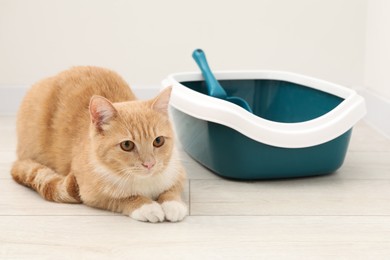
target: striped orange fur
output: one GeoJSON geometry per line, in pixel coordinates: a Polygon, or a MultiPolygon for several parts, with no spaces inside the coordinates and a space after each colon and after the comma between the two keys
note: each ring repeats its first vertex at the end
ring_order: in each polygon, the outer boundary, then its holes
{"type": "Polygon", "coordinates": [[[66,203],[82,203],[91,206],[125,214],[137,220],[155,222],[166,220],[171,221],[181,221],[187,213],[187,208],[181,199],[185,177],[185,172],[180,162],[174,146],[174,135],[167,111],[170,95],[170,87],[152,100],[141,101],[136,99],[130,88],[120,76],[110,70],[94,67],[76,67],[50,78],[40,81],[31,88],[23,100],[18,114],[17,125],[18,145],[17,149],[18,159],[14,164],[11,173],[15,181],[36,191],[44,198],[50,201],[66,203]]]}

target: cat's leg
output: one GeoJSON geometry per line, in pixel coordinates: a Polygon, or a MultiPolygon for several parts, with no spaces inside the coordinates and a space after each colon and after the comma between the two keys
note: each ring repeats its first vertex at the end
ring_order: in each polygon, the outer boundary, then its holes
{"type": "Polygon", "coordinates": [[[126,210],[129,216],[134,219],[141,221],[147,221],[155,223],[156,222],[160,222],[164,221],[165,214],[160,204],[147,198],[140,196],[135,196],[130,198],[131,202],[126,205],[126,210]]]}
{"type": "Polygon", "coordinates": [[[134,219],[139,221],[150,222],[155,223],[164,221],[164,212],[160,204],[146,197],[138,195],[126,198],[118,199],[109,198],[105,199],[100,198],[98,200],[91,198],[91,200],[85,199],[84,202],[86,205],[116,212],[129,216],[134,219]]]}
{"type": "Polygon", "coordinates": [[[66,176],[61,175],[52,170],[52,169],[33,160],[22,160],[16,161],[13,165],[11,172],[13,179],[20,184],[31,188],[38,192],[42,197],[49,201],[64,203],[81,203],[78,186],[74,175],[71,173],[66,176]]]}
{"type": "Polygon", "coordinates": [[[180,221],[184,219],[184,217],[188,215],[188,210],[186,204],[182,200],[181,195],[183,191],[184,177],[178,180],[176,184],[166,191],[161,194],[158,198],[157,201],[161,206],[165,214],[165,218],[169,221],[174,222],[180,221]]]}

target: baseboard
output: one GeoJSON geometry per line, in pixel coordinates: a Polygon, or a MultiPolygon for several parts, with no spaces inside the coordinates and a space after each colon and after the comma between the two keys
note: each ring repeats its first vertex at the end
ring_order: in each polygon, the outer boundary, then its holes
{"type": "MultiPolygon", "coordinates": [[[[29,86],[18,85],[8,86],[0,85],[0,115],[16,115],[19,106],[21,102],[29,87],[29,86]]],[[[142,99],[148,99],[153,97],[159,92],[160,86],[156,85],[157,86],[133,86],[132,89],[137,97],[137,98],[142,99]]]]}
{"type": "Polygon", "coordinates": [[[384,135],[388,138],[390,138],[390,100],[384,98],[367,89],[359,90],[359,94],[363,96],[365,99],[367,107],[367,114],[365,118],[365,121],[384,135]]]}

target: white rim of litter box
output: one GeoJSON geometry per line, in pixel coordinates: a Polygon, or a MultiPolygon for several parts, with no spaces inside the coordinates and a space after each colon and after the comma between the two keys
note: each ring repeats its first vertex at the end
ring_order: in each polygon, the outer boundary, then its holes
{"type": "Polygon", "coordinates": [[[309,121],[294,123],[284,123],[276,122],[264,119],[253,114],[240,107],[229,102],[202,94],[183,86],[180,82],[204,80],[200,72],[177,73],[169,75],[162,83],[163,87],[173,86],[173,90],[171,96],[170,104],[175,108],[193,117],[227,126],[256,141],[274,146],[288,148],[299,148],[308,147],[321,144],[329,141],[343,134],[353,127],[366,114],[366,108],[364,99],[353,90],[342,86],[318,79],[289,72],[277,71],[223,71],[215,72],[215,77],[219,80],[264,79],[287,81],[298,84],[329,93],[344,99],[337,107],[325,114],[309,121]]]}

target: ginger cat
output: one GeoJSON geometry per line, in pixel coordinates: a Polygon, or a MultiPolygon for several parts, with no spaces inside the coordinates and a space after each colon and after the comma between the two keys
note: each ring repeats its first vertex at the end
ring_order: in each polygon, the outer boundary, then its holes
{"type": "Polygon", "coordinates": [[[152,100],[142,101],[137,100],[129,87],[121,77],[112,71],[95,67],[76,67],[39,82],[32,87],[22,102],[19,112],[17,122],[18,145],[17,150],[18,160],[14,163],[11,173],[15,181],[35,190],[46,200],[62,203],[83,203],[89,206],[122,213],[140,221],[159,222],[166,220],[173,222],[182,220],[187,214],[187,208],[181,199],[185,177],[185,173],[174,147],[174,134],[168,115],[168,105],[171,91],[169,87],[152,100]]]}

